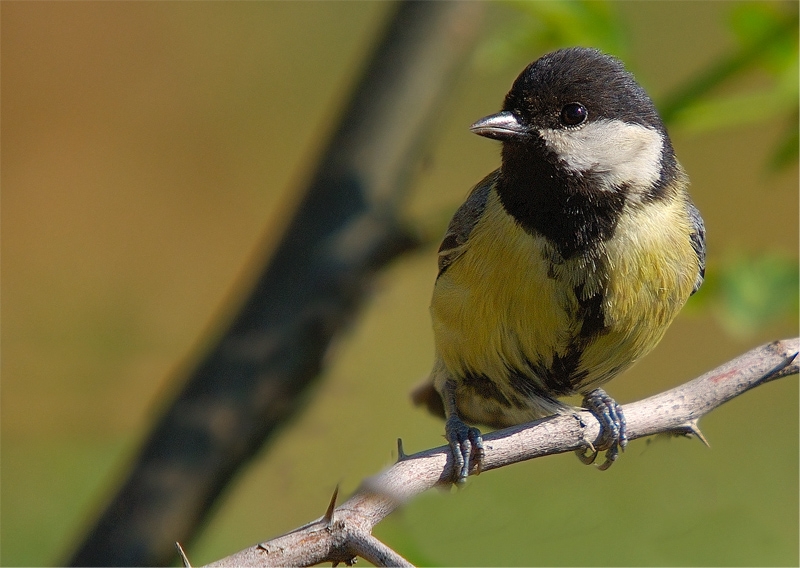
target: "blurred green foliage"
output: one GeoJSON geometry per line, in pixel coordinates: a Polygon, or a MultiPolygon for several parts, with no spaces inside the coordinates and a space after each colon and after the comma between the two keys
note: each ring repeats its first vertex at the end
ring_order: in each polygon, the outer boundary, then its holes
{"type": "Polygon", "coordinates": [[[734,336],[743,337],[751,335],[754,331],[768,326],[788,317],[796,316],[799,307],[798,292],[800,285],[797,260],[777,251],[769,251],[759,255],[750,255],[740,252],[732,252],[709,272],[703,296],[725,329],[734,336]]]}
{"type": "MultiPolygon", "coordinates": [[[[739,44],[714,65],[687,81],[685,85],[667,98],[661,108],[665,121],[698,133],[709,130],[732,128],[778,120],[786,125],[767,166],[769,172],[798,164],[798,105],[800,85],[798,81],[798,3],[745,2],[732,4],[727,24],[739,44]],[[757,80],[737,89],[737,83],[749,74],[757,74],[757,80]]],[[[765,251],[757,254],[726,250],[724,260],[709,267],[702,296],[727,331],[738,337],[750,335],[756,331],[783,319],[796,322],[798,311],[798,260],[778,251],[765,251]]]]}
{"type": "Polygon", "coordinates": [[[618,3],[607,1],[563,1],[549,2],[513,1],[508,3],[518,13],[518,17],[507,23],[498,32],[486,38],[478,53],[479,66],[488,67],[504,67],[516,64],[520,54],[542,53],[568,45],[592,46],[626,60],[628,41],[627,29],[620,15],[618,3]]]}
{"type": "Polygon", "coordinates": [[[711,67],[695,77],[689,79],[684,86],[668,97],[660,107],[665,121],[697,132],[755,124],[774,119],[785,121],[786,128],[769,165],[773,168],[781,168],[797,162],[798,130],[798,5],[794,3],[756,3],[733,4],[728,21],[738,45],[711,67]],[[752,73],[758,73],[755,83],[727,92],[726,88],[752,73]]]}

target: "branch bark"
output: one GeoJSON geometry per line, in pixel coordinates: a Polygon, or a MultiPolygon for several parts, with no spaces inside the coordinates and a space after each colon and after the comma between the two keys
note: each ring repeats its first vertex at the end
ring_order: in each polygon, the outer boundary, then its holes
{"type": "MultiPolygon", "coordinates": [[[[449,447],[443,446],[406,456],[398,439],[399,461],[388,469],[364,481],[352,497],[336,508],[336,493],[327,511],[321,518],[284,535],[243,550],[209,565],[217,567],[244,566],[305,566],[326,562],[351,564],[358,555],[379,566],[411,566],[409,562],[371,535],[372,528],[399,506],[419,494],[437,485],[446,485],[452,482],[452,460],[449,447]]],[[[697,437],[706,442],[698,427],[699,419],[722,404],[762,384],[798,373],[797,355],[800,350],[800,337],[763,345],[685,384],[646,399],[623,406],[630,440],[664,432],[697,437]]],[[[583,449],[590,444],[600,444],[600,425],[591,413],[582,410],[574,415],[553,416],[530,423],[492,432],[484,436],[485,455],[483,472],[535,458],[583,449]]]]}

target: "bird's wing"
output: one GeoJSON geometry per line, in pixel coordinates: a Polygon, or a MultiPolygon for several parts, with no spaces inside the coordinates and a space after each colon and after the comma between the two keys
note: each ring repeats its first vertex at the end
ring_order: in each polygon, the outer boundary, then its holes
{"type": "Polygon", "coordinates": [[[699,264],[699,269],[692,292],[693,295],[700,287],[704,280],[706,255],[705,238],[705,228],[704,223],[699,211],[690,200],[687,204],[687,210],[692,223],[692,230],[690,237],[692,246],[697,256],[699,264]]]}
{"type": "Polygon", "coordinates": [[[499,176],[499,170],[495,170],[475,186],[466,200],[455,213],[450,223],[439,249],[438,259],[439,275],[443,273],[451,264],[465,252],[468,238],[483,213],[490,192],[496,183],[499,176]]]}

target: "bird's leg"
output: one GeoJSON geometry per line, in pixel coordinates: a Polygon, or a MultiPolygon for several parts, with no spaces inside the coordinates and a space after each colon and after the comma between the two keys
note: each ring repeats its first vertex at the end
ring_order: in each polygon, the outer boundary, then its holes
{"type": "MultiPolygon", "coordinates": [[[[627,442],[626,421],[621,407],[602,389],[598,388],[587,394],[583,401],[583,406],[591,412],[599,421],[602,427],[602,437],[600,447],[607,449],[605,462],[598,467],[602,470],[608,469],[618,457],[619,453],[625,449],[627,442]]],[[[583,450],[576,452],[582,462],[590,464],[594,461],[597,451],[595,450],[592,455],[586,456],[583,450]]]]}
{"type": "Polygon", "coordinates": [[[456,483],[464,483],[470,471],[471,461],[475,464],[475,474],[481,473],[480,471],[484,455],[483,443],[480,431],[474,427],[467,426],[460,418],[457,411],[455,394],[456,384],[454,380],[447,380],[444,385],[442,395],[447,417],[445,428],[445,434],[451,448],[454,461],[453,469],[456,483]]]}

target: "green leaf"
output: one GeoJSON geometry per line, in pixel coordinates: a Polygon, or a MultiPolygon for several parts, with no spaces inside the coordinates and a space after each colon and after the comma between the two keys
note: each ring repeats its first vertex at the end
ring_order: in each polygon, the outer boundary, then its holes
{"type": "Polygon", "coordinates": [[[758,124],[776,118],[787,118],[791,121],[796,114],[798,95],[797,82],[769,90],[741,93],[695,101],[682,107],[672,115],[672,125],[697,133],[733,127],[739,127],[750,124],[758,124]]]}
{"type": "MultiPolygon", "coordinates": [[[[743,2],[734,4],[730,17],[730,26],[742,46],[751,46],[756,44],[759,40],[782,26],[782,22],[796,20],[797,16],[797,3],[757,2],[743,2]]],[[[796,52],[797,33],[795,29],[795,33],[782,34],[776,41],[770,43],[759,55],[759,62],[770,72],[777,74],[791,64],[791,60],[796,52]]]]}

